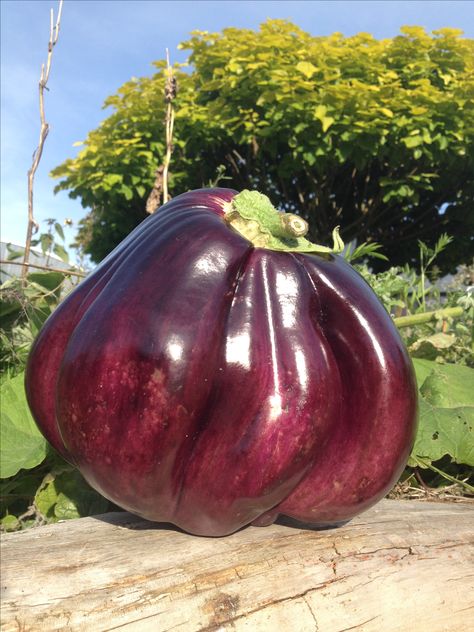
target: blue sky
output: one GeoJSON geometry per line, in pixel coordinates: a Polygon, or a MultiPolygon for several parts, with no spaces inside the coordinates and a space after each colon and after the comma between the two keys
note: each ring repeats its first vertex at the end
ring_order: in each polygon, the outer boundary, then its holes
{"type": "MultiPolygon", "coordinates": [[[[83,139],[106,115],[102,108],[103,100],[131,77],[153,74],[151,62],[164,57],[168,47],[172,61],[184,61],[187,53],[177,50],[178,44],[187,39],[191,30],[219,31],[228,26],[258,29],[259,25],[268,18],[287,18],[314,35],[328,35],[337,31],[349,36],[361,31],[370,32],[377,38],[394,37],[402,25],[419,25],[431,30],[447,26],[463,29],[467,37],[474,37],[474,2],[467,1],[283,1],[217,1],[65,0],[59,40],[54,52],[52,69],[45,100],[46,119],[50,124],[50,131],[35,179],[35,216],[44,229],[44,219],[52,217],[62,222],[69,217],[76,222],[87,213],[77,201],[68,199],[67,193],[53,194],[55,182],[48,175],[50,170],[78,151],[72,144],[83,139]]],[[[24,244],[27,219],[27,174],[39,134],[38,92],[37,87],[41,65],[46,60],[50,9],[59,7],[57,0],[1,0],[1,240],[24,244]]],[[[72,241],[75,232],[73,227],[67,231],[67,242],[72,241]]]]}

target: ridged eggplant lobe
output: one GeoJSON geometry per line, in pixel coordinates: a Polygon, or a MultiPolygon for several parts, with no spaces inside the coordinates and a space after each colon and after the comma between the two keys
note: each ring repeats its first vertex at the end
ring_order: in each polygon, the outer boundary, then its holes
{"type": "Polygon", "coordinates": [[[411,362],[394,324],[367,283],[339,255],[280,252],[255,246],[225,222],[225,212],[237,192],[220,188],[198,190],[178,196],[144,221],[66,298],[46,322],[31,351],[27,367],[26,390],[29,404],[40,430],[57,451],[78,467],[90,485],[116,504],[151,521],[172,522],[190,533],[213,536],[229,534],[248,524],[270,524],[281,514],[315,525],[330,526],[344,522],[374,504],[391,489],[404,468],[414,440],[417,414],[417,391],[411,362]]]}

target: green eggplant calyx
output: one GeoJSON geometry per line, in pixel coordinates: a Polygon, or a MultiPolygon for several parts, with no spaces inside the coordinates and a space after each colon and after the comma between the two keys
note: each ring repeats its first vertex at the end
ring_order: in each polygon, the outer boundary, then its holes
{"type": "Polygon", "coordinates": [[[339,234],[339,226],[332,231],[333,244],[332,248],[313,243],[305,238],[308,231],[308,224],[304,219],[293,213],[284,213],[277,210],[272,204],[268,197],[256,191],[244,190],[235,196],[225,209],[225,221],[256,247],[285,252],[326,253],[340,253],[344,249],[344,244],[339,234]]]}

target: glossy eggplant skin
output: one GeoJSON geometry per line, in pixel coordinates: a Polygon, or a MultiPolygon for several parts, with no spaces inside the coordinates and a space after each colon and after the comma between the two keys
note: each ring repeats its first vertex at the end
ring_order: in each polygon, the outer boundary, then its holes
{"type": "Polygon", "coordinates": [[[285,253],[255,247],[224,222],[224,207],[237,192],[220,188],[198,190],[178,196],[142,223],[71,293],[46,322],[30,353],[26,378],[27,397],[38,426],[50,443],[67,459],[76,465],[93,488],[120,506],[151,521],[170,522],[191,533],[212,536],[229,534],[248,524],[271,524],[280,513],[314,525],[328,526],[344,522],[374,504],[391,489],[404,468],[414,440],[417,415],[417,389],[411,362],[394,324],[366,282],[340,256],[285,253]]]}

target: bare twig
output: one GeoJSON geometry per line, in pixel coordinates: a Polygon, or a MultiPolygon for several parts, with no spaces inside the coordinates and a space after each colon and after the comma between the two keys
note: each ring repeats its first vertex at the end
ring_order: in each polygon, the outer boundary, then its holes
{"type": "Polygon", "coordinates": [[[414,471],[415,477],[421,487],[426,490],[431,490],[430,486],[426,484],[422,477],[418,467],[416,467],[414,471]]]}
{"type": "Polygon", "coordinates": [[[396,499],[418,500],[422,501],[459,502],[474,503],[474,499],[466,494],[466,490],[464,486],[466,480],[461,480],[451,485],[438,487],[439,488],[420,487],[413,484],[414,474],[404,481],[399,481],[389,494],[387,498],[396,499]]]}
{"type": "Polygon", "coordinates": [[[160,165],[157,170],[155,174],[155,181],[151,192],[147,199],[146,204],[146,213],[153,214],[157,210],[160,205],[161,196],[163,191],[163,176],[164,166],[160,165]]]}
{"type": "Polygon", "coordinates": [[[173,74],[173,70],[169,61],[169,52],[166,48],[167,68],[167,75],[165,85],[165,99],[166,105],[165,126],[165,133],[166,151],[163,163],[157,170],[155,176],[155,181],[151,192],[146,201],[146,209],[147,213],[152,214],[160,207],[160,200],[162,196],[163,204],[170,200],[168,185],[169,166],[173,149],[172,140],[175,115],[173,107],[173,100],[175,99],[177,91],[177,84],[176,79],[173,74]]]}
{"type": "Polygon", "coordinates": [[[166,48],[167,68],[167,78],[165,86],[165,100],[167,104],[167,109],[165,122],[166,130],[166,152],[163,167],[163,202],[164,204],[169,200],[168,181],[169,166],[173,147],[172,146],[173,131],[175,114],[174,115],[173,101],[176,96],[177,85],[169,59],[169,52],[166,48]]]}
{"type": "Polygon", "coordinates": [[[462,485],[471,495],[474,494],[474,486],[470,484],[467,480],[460,480],[441,470],[435,466],[428,460],[420,457],[416,457],[418,461],[426,467],[430,469],[452,483],[462,485]]]}
{"type": "Polygon", "coordinates": [[[59,272],[66,275],[82,277],[86,277],[88,274],[75,270],[63,269],[54,267],[22,262],[11,261],[7,260],[0,260],[0,265],[15,265],[53,272],[59,272]]]}
{"type": "Polygon", "coordinates": [[[50,36],[48,44],[48,55],[46,65],[42,63],[39,85],[40,132],[38,145],[33,155],[31,167],[28,172],[28,223],[22,274],[23,283],[25,283],[28,270],[32,236],[38,229],[38,224],[34,218],[33,209],[33,193],[34,177],[41,158],[45,141],[49,131],[49,125],[46,121],[44,107],[44,92],[47,88],[51,67],[53,49],[58,41],[63,2],[63,0],[60,0],[56,23],[54,23],[54,12],[51,8],[50,15],[50,36]]]}

